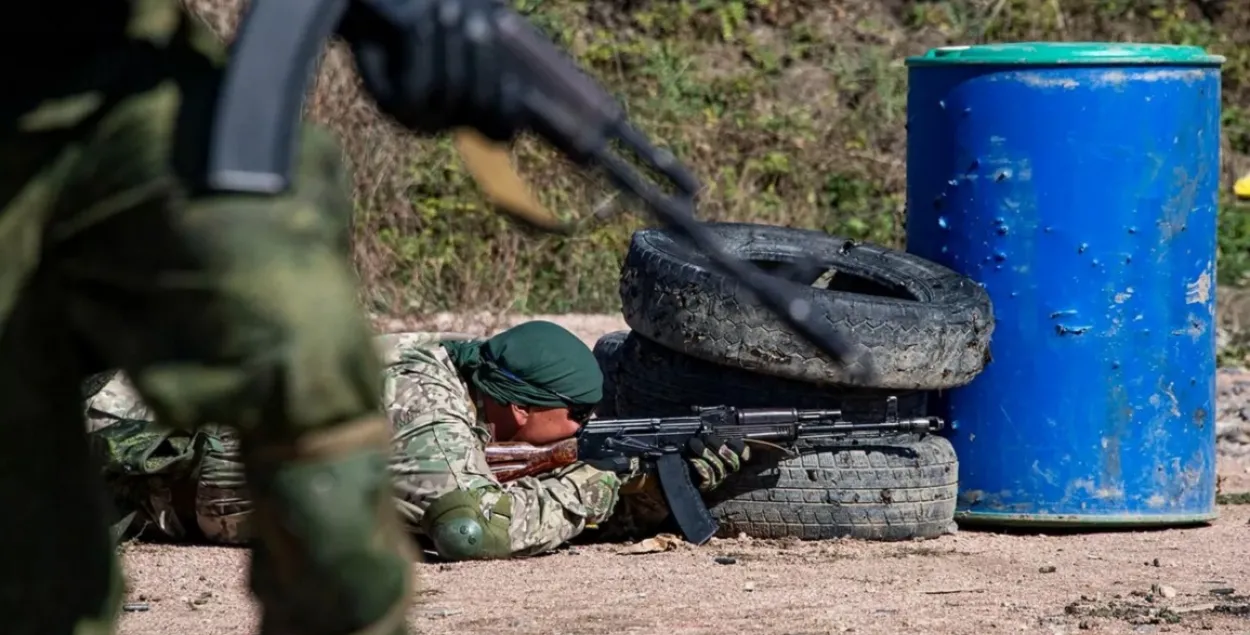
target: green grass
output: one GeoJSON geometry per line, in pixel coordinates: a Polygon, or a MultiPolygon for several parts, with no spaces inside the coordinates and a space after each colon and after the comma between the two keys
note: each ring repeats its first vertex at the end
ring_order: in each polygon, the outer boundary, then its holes
{"type": "MultiPolygon", "coordinates": [[[[1250,3],[1225,1],[1223,15],[1204,15],[1204,3],[1176,0],[831,1],[801,0],[519,0],[513,3],[565,46],[622,100],[635,124],[688,162],[709,186],[699,213],[705,218],[764,222],[815,228],[885,244],[900,245],[903,230],[906,84],[903,58],[939,45],[1028,39],[1150,41],[1197,44],[1229,58],[1224,70],[1224,156],[1244,167],[1250,148],[1250,3]]],[[[618,309],[617,274],[630,234],[647,220],[644,214],[623,214],[573,238],[527,235],[490,211],[445,140],[417,142],[397,172],[404,204],[382,208],[363,202],[356,229],[356,255],[377,304],[398,312],[500,308],[528,312],[607,311],[618,309]]],[[[583,216],[611,195],[603,181],[579,173],[534,142],[525,142],[517,154],[524,171],[546,204],[561,214],[583,216]]],[[[1220,215],[1220,281],[1239,283],[1250,269],[1250,214],[1225,196],[1220,215]]],[[[1229,190],[1234,173],[1226,168],[1221,187],[1229,190]]]]}
{"type": "Polygon", "coordinates": [[[1239,493],[1225,494],[1217,494],[1217,503],[1221,505],[1250,505],[1250,493],[1244,492],[1239,493]]]}

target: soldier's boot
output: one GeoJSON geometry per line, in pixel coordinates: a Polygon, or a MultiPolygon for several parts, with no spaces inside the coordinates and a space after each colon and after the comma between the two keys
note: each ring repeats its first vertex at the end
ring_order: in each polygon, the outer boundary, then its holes
{"type": "Polygon", "coordinates": [[[250,520],[254,539],[251,584],[262,608],[261,631],[262,635],[399,635],[407,632],[404,621],[414,583],[415,551],[402,531],[392,499],[392,488],[387,467],[390,448],[390,423],[378,415],[306,433],[290,441],[243,440],[243,458],[254,507],[250,520]]]}

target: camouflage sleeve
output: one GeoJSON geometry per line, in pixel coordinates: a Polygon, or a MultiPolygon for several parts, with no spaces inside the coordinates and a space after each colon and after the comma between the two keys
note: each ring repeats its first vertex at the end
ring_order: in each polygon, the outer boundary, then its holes
{"type": "Polygon", "coordinates": [[[479,423],[467,389],[442,348],[409,335],[405,349],[388,354],[384,396],[394,428],[394,452],[391,463],[400,511],[412,531],[418,531],[423,512],[436,498],[456,489],[478,493],[484,509],[493,509],[503,495],[511,498],[510,544],[513,556],[535,555],[552,550],[584,530],[585,526],[600,523],[612,514],[620,482],[616,476],[578,463],[541,478],[527,477],[503,486],[493,475],[486,461],[485,446],[490,434],[479,423]]]}
{"type": "Polygon", "coordinates": [[[142,400],[126,375],[122,372],[116,370],[106,384],[87,397],[85,404],[85,417],[87,421],[87,431],[91,432],[107,427],[124,420],[151,421],[155,418],[142,400]]]}

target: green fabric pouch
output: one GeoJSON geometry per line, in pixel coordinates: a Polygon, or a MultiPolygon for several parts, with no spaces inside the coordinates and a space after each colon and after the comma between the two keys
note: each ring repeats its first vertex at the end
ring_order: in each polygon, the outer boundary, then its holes
{"type": "Polygon", "coordinates": [[[125,420],[91,433],[93,453],[100,459],[105,476],[143,476],[162,475],[173,476],[194,475],[198,467],[197,457],[201,454],[206,446],[220,451],[220,441],[202,431],[190,434],[163,426],[151,421],[125,420]]]}
{"type": "Polygon", "coordinates": [[[150,478],[161,477],[171,480],[198,479],[206,448],[221,452],[221,441],[202,430],[192,434],[163,426],[151,421],[123,420],[89,434],[91,452],[99,462],[104,477],[123,515],[110,529],[115,542],[119,541],[134,524],[139,510],[147,506],[135,497],[143,498],[150,478]]]}

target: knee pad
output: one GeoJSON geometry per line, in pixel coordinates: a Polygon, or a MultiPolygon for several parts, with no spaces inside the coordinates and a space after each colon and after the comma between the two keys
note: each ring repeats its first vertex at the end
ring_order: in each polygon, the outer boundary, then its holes
{"type": "Polygon", "coordinates": [[[511,521],[511,496],[503,494],[487,515],[482,508],[482,491],[454,490],[436,499],[426,510],[422,520],[422,531],[431,541],[440,557],[449,560],[497,559],[509,557],[511,551],[509,528],[511,521]]]}

